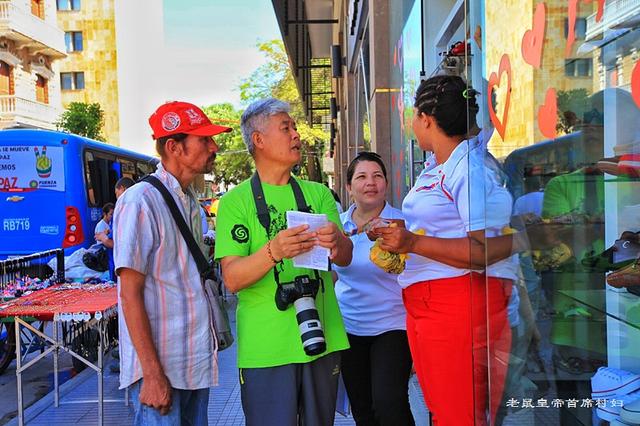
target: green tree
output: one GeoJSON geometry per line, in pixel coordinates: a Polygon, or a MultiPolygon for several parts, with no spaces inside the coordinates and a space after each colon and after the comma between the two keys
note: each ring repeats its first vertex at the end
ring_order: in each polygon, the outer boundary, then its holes
{"type": "Polygon", "coordinates": [[[72,102],[67,109],[61,115],[59,121],[55,123],[58,130],[62,130],[93,139],[101,141],[105,141],[102,131],[104,124],[104,113],[99,103],[92,103],[72,102]]]}
{"type": "Polygon", "coordinates": [[[329,134],[321,128],[310,126],[306,118],[302,101],[299,95],[282,40],[271,40],[264,42],[258,43],[257,48],[267,57],[267,62],[253,71],[249,78],[242,80],[239,87],[241,100],[245,105],[256,100],[273,97],[289,103],[291,107],[291,115],[296,121],[303,146],[303,154],[300,175],[308,179],[318,181],[324,180],[321,169],[321,159],[330,138],[329,134]]]}
{"type": "Polygon", "coordinates": [[[291,116],[297,120],[304,120],[304,116],[303,105],[298,93],[296,85],[282,40],[277,39],[259,43],[257,44],[258,50],[266,56],[267,62],[253,71],[249,78],[242,80],[239,88],[241,101],[245,104],[258,100],[270,97],[276,98],[289,103],[291,106],[291,116]]]}
{"type": "Polygon", "coordinates": [[[218,157],[215,163],[214,176],[215,183],[237,184],[250,177],[253,171],[253,162],[250,155],[246,149],[239,126],[240,122],[241,112],[235,109],[231,103],[222,103],[216,104],[203,108],[203,111],[211,118],[214,123],[228,126],[234,129],[231,133],[224,133],[216,136],[215,140],[220,149],[218,157]]]}

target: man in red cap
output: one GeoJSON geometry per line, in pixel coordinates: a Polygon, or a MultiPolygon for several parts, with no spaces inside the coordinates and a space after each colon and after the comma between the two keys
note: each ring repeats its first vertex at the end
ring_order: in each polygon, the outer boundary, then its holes
{"type": "MultiPolygon", "coordinates": [[[[135,424],[155,425],[206,424],[209,388],[217,384],[217,342],[210,314],[209,302],[195,261],[161,193],[148,182],[141,182],[128,189],[118,201],[114,216],[116,234],[114,250],[116,272],[119,276],[120,388],[130,387],[135,407],[135,424]]],[[[161,160],[153,176],[161,182],[172,196],[191,232],[203,248],[200,209],[192,184],[198,175],[211,172],[218,148],[212,137],[233,129],[213,124],[202,110],[190,103],[172,102],[160,106],[151,116],[149,121],[161,160]]]]}

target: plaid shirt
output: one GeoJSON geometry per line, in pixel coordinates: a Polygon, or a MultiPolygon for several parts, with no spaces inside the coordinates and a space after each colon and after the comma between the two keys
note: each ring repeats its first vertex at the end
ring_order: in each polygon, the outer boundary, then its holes
{"type": "MultiPolygon", "coordinates": [[[[133,269],[145,275],[144,301],[151,327],[152,337],[161,363],[172,387],[179,389],[200,389],[217,385],[218,378],[217,359],[217,346],[210,314],[210,308],[196,264],[161,194],[150,184],[143,182],[128,189],[117,202],[114,214],[115,231],[114,244],[115,267],[133,269]]],[[[197,241],[202,242],[200,207],[191,188],[183,192],[177,180],[160,165],[154,174],[169,190],[190,227],[197,241]]],[[[141,365],[129,335],[124,316],[119,302],[120,380],[120,389],[125,388],[142,378],[141,365]]],[[[118,280],[118,295],[120,300],[120,280],[118,280]]]]}

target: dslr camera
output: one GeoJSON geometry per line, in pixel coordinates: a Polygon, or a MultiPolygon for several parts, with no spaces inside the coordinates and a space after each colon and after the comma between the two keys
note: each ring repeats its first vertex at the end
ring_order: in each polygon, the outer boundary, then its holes
{"type": "Polygon", "coordinates": [[[295,276],[294,281],[279,284],[276,291],[275,298],[276,305],[279,310],[285,311],[291,303],[293,304],[296,311],[296,317],[298,324],[304,351],[307,355],[312,356],[322,354],[326,349],[326,345],[323,330],[315,304],[315,297],[320,286],[320,278],[312,278],[307,275],[295,276]]]}

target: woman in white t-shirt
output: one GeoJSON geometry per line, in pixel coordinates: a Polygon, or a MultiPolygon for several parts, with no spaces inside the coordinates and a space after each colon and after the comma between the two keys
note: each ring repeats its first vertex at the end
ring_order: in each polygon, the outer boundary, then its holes
{"type": "Polygon", "coordinates": [[[522,244],[522,240],[505,234],[511,215],[512,199],[502,182],[494,160],[487,151],[482,136],[468,139],[466,135],[475,125],[475,117],[478,110],[474,91],[458,76],[436,76],[421,82],[415,96],[413,129],[421,149],[432,152],[415,184],[403,201],[402,211],[406,221],[406,228],[375,228],[374,235],[383,237],[382,249],[399,253],[410,253],[405,270],[399,277],[407,314],[407,332],[415,367],[425,398],[435,424],[459,426],[493,424],[503,393],[512,336],[506,312],[519,265],[513,255],[522,244]]]}
{"type": "Polygon", "coordinates": [[[351,347],[342,353],[342,373],[355,421],[359,425],[401,426],[414,424],[408,400],[408,383],[412,362],[406,333],[405,314],[400,287],[397,279],[398,275],[385,272],[369,260],[369,253],[373,243],[362,230],[365,224],[375,218],[403,219],[401,211],[394,208],[385,201],[387,182],[386,168],[379,155],[371,152],[361,152],[352,161],[347,170],[347,188],[355,203],[340,216],[344,231],[349,235],[353,245],[352,263],[345,267],[334,266],[338,275],[335,290],[351,347]]]}
{"type": "Polygon", "coordinates": [[[113,249],[114,245],[113,238],[113,233],[111,228],[113,215],[115,207],[113,203],[107,203],[102,207],[103,217],[97,224],[94,231],[94,236],[97,242],[97,246],[105,249],[109,260],[109,277],[111,280],[115,280],[115,270],[113,260],[113,249]]]}
{"type": "Polygon", "coordinates": [[[103,246],[108,249],[113,249],[113,242],[111,225],[114,211],[114,207],[115,207],[113,203],[107,203],[102,207],[103,214],[102,218],[97,224],[94,231],[94,235],[97,242],[103,246]]]}

